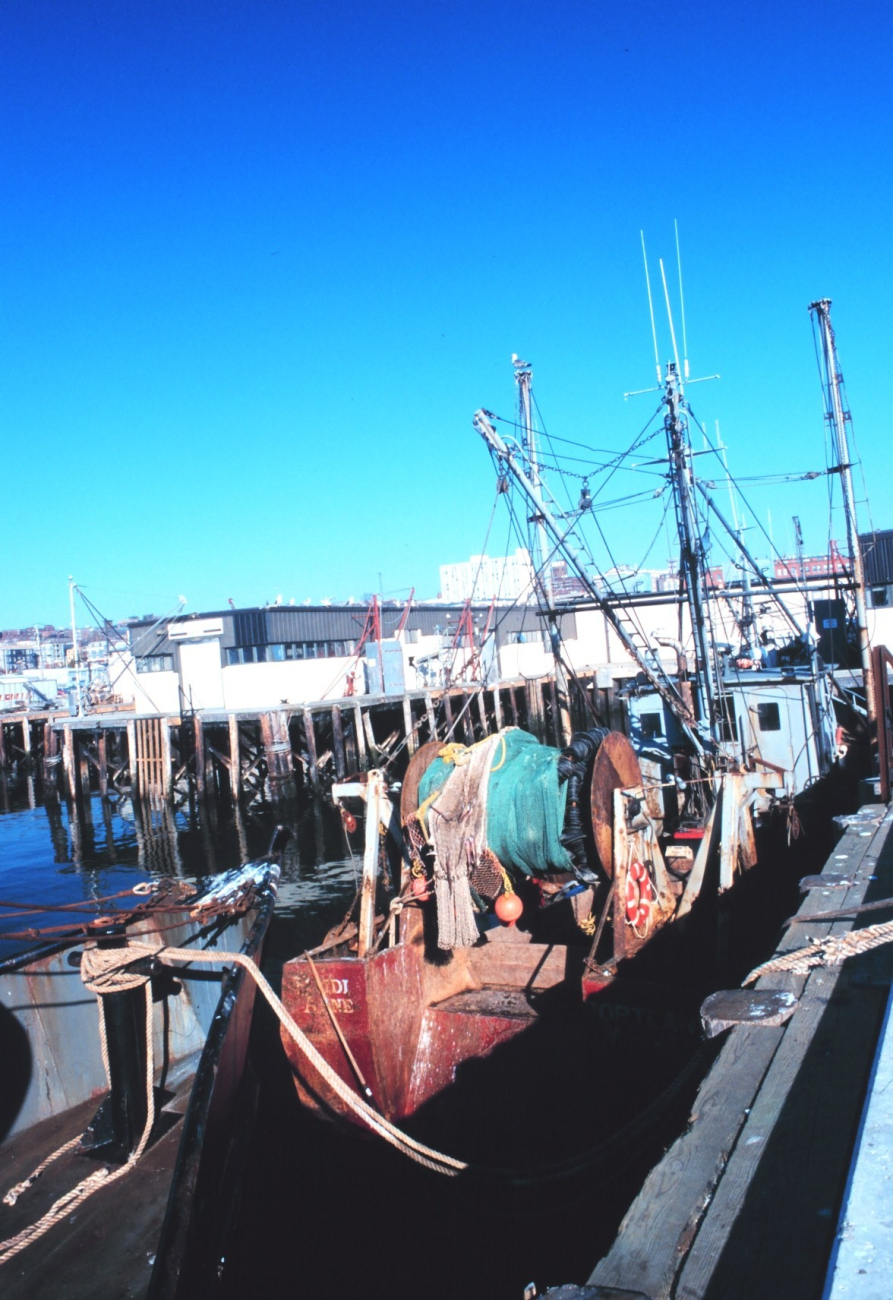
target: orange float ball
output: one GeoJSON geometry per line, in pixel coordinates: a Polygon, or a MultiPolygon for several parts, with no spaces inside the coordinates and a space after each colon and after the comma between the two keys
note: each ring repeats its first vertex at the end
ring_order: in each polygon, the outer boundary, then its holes
{"type": "Polygon", "coordinates": [[[344,826],[348,833],[353,833],[356,829],[357,824],[355,816],[349,812],[343,811],[342,814],[342,818],[344,826]]]}
{"type": "Polygon", "coordinates": [[[495,911],[498,918],[506,924],[513,924],[521,915],[523,911],[523,904],[517,893],[501,894],[497,899],[495,905],[495,911]]]}
{"type": "Polygon", "coordinates": [[[411,884],[412,891],[415,897],[421,900],[428,899],[428,882],[422,877],[413,877],[411,884]]]}

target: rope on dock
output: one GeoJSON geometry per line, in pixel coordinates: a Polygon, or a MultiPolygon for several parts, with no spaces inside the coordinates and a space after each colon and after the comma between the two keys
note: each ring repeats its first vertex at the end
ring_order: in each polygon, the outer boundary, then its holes
{"type": "Polygon", "coordinates": [[[743,988],[764,975],[779,972],[805,974],[817,966],[838,966],[848,958],[881,946],[893,940],[893,920],[841,935],[832,935],[796,950],[771,959],[751,971],[742,983],[743,988]]]}

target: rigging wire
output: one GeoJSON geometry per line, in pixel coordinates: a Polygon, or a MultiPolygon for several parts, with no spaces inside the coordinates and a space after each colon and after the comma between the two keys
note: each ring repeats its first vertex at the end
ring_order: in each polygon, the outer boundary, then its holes
{"type": "MultiPolygon", "coordinates": [[[[763,525],[758,513],[753,507],[738,485],[738,480],[729,475],[727,467],[723,466],[725,474],[732,479],[744,505],[755,521],[755,525],[768,543],[771,553],[775,559],[783,561],[783,557],[769,534],[763,525]]],[[[721,464],[723,464],[722,458],[718,450],[710,439],[708,434],[689,407],[689,412],[701,428],[706,446],[715,455],[721,464]]],[[[804,599],[808,599],[805,589],[801,584],[802,576],[796,579],[796,590],[804,599]]]]}
{"type": "MultiPolygon", "coordinates": [[[[182,608],[182,604],[179,600],[169,613],[161,617],[146,631],[140,644],[145,644],[146,640],[157,630],[158,637],[146,653],[140,653],[119,633],[119,638],[122,644],[128,646],[133,656],[133,663],[140,662],[151,657],[151,650],[155,649],[166,637],[166,629],[182,608]]],[[[123,657],[121,669],[115,678],[108,683],[111,691],[128,671],[155,711],[159,713],[163,712],[158,706],[143,683],[139,680],[132,664],[126,661],[123,657]]],[[[75,588],[100,630],[114,627],[110,620],[86,597],[80,587],[75,583],[75,588]]]]}

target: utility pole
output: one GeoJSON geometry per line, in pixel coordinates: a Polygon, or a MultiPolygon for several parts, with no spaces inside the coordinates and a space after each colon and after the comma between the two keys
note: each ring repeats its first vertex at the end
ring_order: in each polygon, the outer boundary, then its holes
{"type": "Polygon", "coordinates": [[[851,416],[844,404],[843,383],[830,316],[831,299],[821,299],[810,304],[809,309],[816,317],[822,341],[823,383],[827,421],[830,425],[838,463],[830,471],[840,474],[846,522],[847,539],[855,587],[856,620],[868,720],[874,722],[875,708],[871,654],[868,632],[864,572],[858,529],[847,432],[851,416]]]}

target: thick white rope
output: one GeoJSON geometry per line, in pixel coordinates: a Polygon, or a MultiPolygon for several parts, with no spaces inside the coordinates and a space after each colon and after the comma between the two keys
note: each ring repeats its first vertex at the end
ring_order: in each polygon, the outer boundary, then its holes
{"type": "Polygon", "coordinates": [[[162,962],[187,962],[198,961],[231,963],[240,966],[250,974],[282,1025],[309,1062],[342,1101],[362,1119],[366,1125],[409,1157],[434,1171],[453,1176],[468,1169],[468,1163],[439,1152],[413,1139],[379,1113],[360,1096],[337,1074],[296,1023],[253,960],[241,953],[217,953],[184,949],[161,948],[154,956],[162,962]]]}
{"type": "MultiPolygon", "coordinates": [[[[148,1114],[146,1125],[138,1146],[125,1163],[112,1173],[107,1167],[99,1169],[57,1200],[41,1219],[12,1238],[0,1243],[0,1266],[36,1240],[101,1187],[107,1186],[125,1175],[136,1164],[147,1145],[154,1122],[154,1080],[151,983],[147,977],[135,976],[125,967],[147,956],[167,964],[203,962],[243,967],[252,978],[285,1029],[311,1065],[342,1101],[372,1130],[416,1162],[436,1172],[453,1177],[469,1168],[468,1163],[443,1154],[413,1139],[380,1114],[343,1081],[298,1026],[254,961],[242,953],[129,945],[121,949],[85,949],[85,983],[96,990],[116,991],[144,983],[147,1001],[146,1020],[148,1114]]],[[[3,1201],[11,1206],[54,1160],[79,1145],[80,1136],[65,1144],[40,1164],[29,1177],[8,1191],[3,1201]]],[[[103,1060],[108,1068],[102,998],[98,995],[103,1060]]]]}
{"type": "Polygon", "coordinates": [[[753,969],[741,984],[744,988],[763,975],[778,972],[805,974],[815,966],[838,966],[849,957],[878,947],[893,940],[893,920],[840,935],[832,935],[786,954],[774,958],[753,969]]]}

